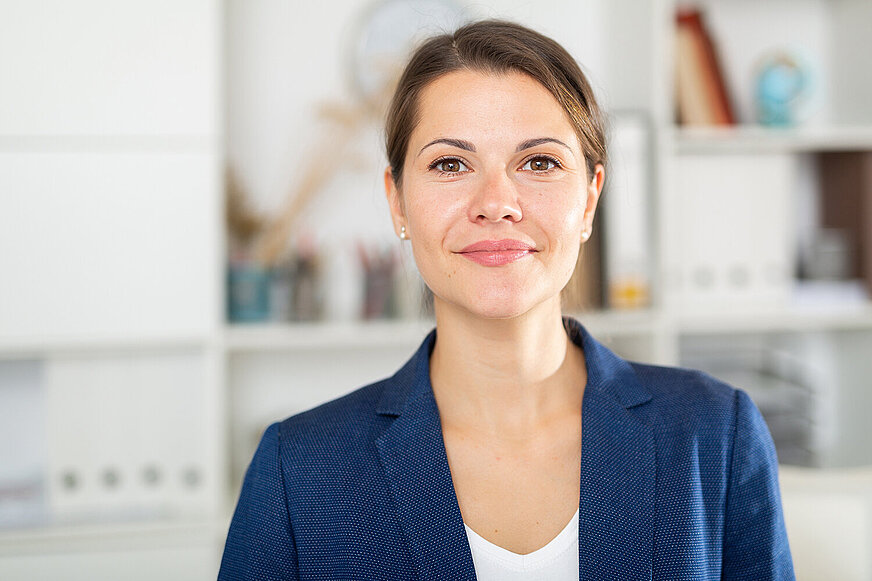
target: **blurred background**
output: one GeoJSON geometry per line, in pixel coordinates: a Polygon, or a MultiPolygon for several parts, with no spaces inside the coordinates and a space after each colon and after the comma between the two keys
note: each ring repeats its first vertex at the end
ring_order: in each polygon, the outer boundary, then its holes
{"type": "Polygon", "coordinates": [[[393,235],[383,192],[382,118],[385,99],[410,47],[422,37],[482,17],[511,18],[560,41],[581,62],[610,117],[612,162],[593,237],[565,294],[566,309],[616,352],[632,360],[701,368],[749,392],[767,419],[778,450],[788,531],[800,579],[872,580],[872,68],[872,3],[867,0],[557,0],[547,3],[517,0],[333,0],[305,3],[294,0],[0,0],[0,575],[1,579],[214,579],[244,470],[266,425],[396,371],[432,327],[429,298],[407,250],[393,235]]]}

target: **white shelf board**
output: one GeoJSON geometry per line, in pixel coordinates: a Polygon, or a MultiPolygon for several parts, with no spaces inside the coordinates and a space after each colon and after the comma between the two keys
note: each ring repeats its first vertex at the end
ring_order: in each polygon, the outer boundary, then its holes
{"type": "MultiPolygon", "coordinates": [[[[367,348],[412,345],[419,343],[435,324],[432,320],[402,321],[388,320],[368,322],[349,322],[241,324],[228,325],[225,334],[225,346],[229,352],[250,352],[278,350],[349,348],[367,348]]],[[[657,326],[657,315],[650,310],[634,311],[601,311],[571,314],[594,334],[608,333],[613,336],[642,335],[653,333],[657,326]]]]}
{"type": "Polygon", "coordinates": [[[218,135],[179,135],[0,135],[0,153],[91,153],[95,152],[115,154],[142,153],[177,153],[220,152],[223,143],[218,135]]]}
{"type": "Polygon", "coordinates": [[[412,344],[419,343],[435,324],[428,320],[409,321],[384,320],[368,322],[268,323],[233,324],[227,326],[225,333],[225,344],[228,352],[244,352],[278,350],[352,348],[371,348],[412,344]]]}
{"type": "Polygon", "coordinates": [[[73,525],[51,525],[27,528],[0,529],[0,556],[75,550],[91,550],[98,546],[101,550],[124,547],[151,547],[184,546],[201,543],[216,542],[227,530],[228,521],[221,518],[205,519],[182,519],[151,521],[138,521],[73,525]]]}
{"type": "Polygon", "coordinates": [[[746,153],[751,152],[772,153],[864,150],[872,150],[872,125],[867,126],[846,126],[791,128],[768,128],[760,126],[716,127],[682,127],[673,129],[674,144],[678,154],[707,153],[746,153]]]}
{"type": "Polygon", "coordinates": [[[856,330],[867,330],[872,332],[872,304],[860,304],[819,306],[801,305],[762,309],[739,309],[717,313],[677,313],[673,315],[676,331],[681,334],[694,335],[776,332],[802,332],[856,330]]]}
{"type": "Polygon", "coordinates": [[[616,337],[630,337],[653,334],[661,325],[661,314],[654,310],[644,309],[636,310],[605,310],[575,313],[568,313],[568,315],[576,319],[595,337],[605,336],[616,337]]]}
{"type": "Polygon", "coordinates": [[[12,359],[41,358],[52,355],[78,353],[143,351],[205,348],[212,344],[215,339],[204,335],[169,334],[137,337],[103,336],[48,336],[37,338],[28,338],[20,340],[8,339],[0,339],[0,361],[12,359]]]}

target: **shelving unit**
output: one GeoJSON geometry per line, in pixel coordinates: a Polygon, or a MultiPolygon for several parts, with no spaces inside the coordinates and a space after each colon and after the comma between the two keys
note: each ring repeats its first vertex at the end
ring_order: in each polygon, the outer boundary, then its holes
{"type": "Polygon", "coordinates": [[[809,152],[869,150],[872,145],[872,127],[838,126],[834,127],[781,129],[756,126],[741,126],[725,128],[681,128],[673,131],[672,139],[677,155],[695,154],[764,153],[804,153],[809,152]]]}
{"type": "Polygon", "coordinates": [[[223,222],[222,2],[213,0],[106,3],[96,0],[73,3],[53,0],[38,4],[9,3],[0,22],[0,179],[0,266],[3,282],[0,317],[0,579],[214,579],[225,510],[224,353],[222,346],[223,222]]]}
{"type": "MultiPolygon", "coordinates": [[[[675,214],[682,204],[673,197],[688,164],[721,164],[734,174],[746,169],[731,162],[757,161],[760,171],[767,171],[770,159],[777,167],[776,176],[765,176],[767,185],[781,189],[779,205],[769,209],[784,216],[782,227],[789,228],[794,217],[785,214],[792,202],[791,181],[804,177],[795,171],[808,155],[826,151],[872,151],[872,115],[850,100],[867,94],[869,80],[853,78],[840,69],[825,80],[833,86],[832,106],[824,106],[810,125],[787,129],[766,129],[752,124],[748,79],[733,83],[743,123],[729,129],[691,129],[675,126],[672,89],[673,17],[677,2],[669,0],[591,2],[583,8],[603,19],[607,33],[597,35],[593,64],[580,57],[604,89],[605,99],[616,113],[627,111],[650,120],[653,174],[653,230],[657,236],[651,306],[639,312],[613,311],[574,313],[599,339],[629,358],[669,365],[682,364],[682,341],[701,336],[812,334],[872,331],[872,303],[811,306],[793,301],[792,259],[796,249],[793,239],[780,241],[781,288],[759,301],[747,300],[719,303],[716,296],[691,307],[676,290],[675,269],[681,267],[684,249],[693,246],[698,234],[685,232],[694,215],[675,214]],[[638,74],[626,75],[629,62],[638,74]]],[[[228,391],[234,408],[245,408],[248,399],[268,399],[291,369],[280,358],[291,358],[294,365],[305,366],[304,359],[312,352],[380,353],[400,363],[417,345],[432,323],[402,321],[398,322],[301,324],[228,327],[226,337],[230,366],[228,391]],[[265,377],[270,366],[276,369],[273,377],[265,377]],[[253,388],[258,383],[272,388],[253,388]]],[[[867,15],[868,7],[855,0],[807,0],[760,5],[747,1],[712,0],[703,2],[733,75],[750,73],[739,70],[751,64],[754,49],[764,50],[767,36],[776,43],[810,35],[812,48],[826,51],[813,64],[839,64],[847,51],[840,43],[869,42],[858,36],[854,20],[867,15]],[[799,16],[774,22],[766,19],[779,11],[799,16]],[[845,25],[850,30],[838,39],[830,38],[845,25]],[[748,43],[736,36],[750,31],[748,43]]],[[[237,480],[255,444],[255,435],[268,421],[302,408],[304,404],[275,396],[271,407],[236,414],[236,433],[248,443],[234,446],[233,467],[237,480]]],[[[475,16],[507,16],[538,26],[571,48],[585,48],[570,30],[514,7],[504,9],[498,1],[475,16]]],[[[337,372],[337,383],[348,389],[367,381],[337,372]]],[[[724,229],[733,236],[741,233],[741,222],[724,229]]],[[[314,405],[320,397],[313,393],[301,399],[314,405]]],[[[723,229],[702,233],[702,237],[719,235],[723,229]]],[[[311,382],[307,369],[293,368],[311,382]]],[[[241,104],[236,110],[243,117],[249,113],[241,104]]]]}
{"type": "MultiPolygon", "coordinates": [[[[205,483],[196,514],[64,524],[58,517],[30,527],[0,528],[0,578],[14,580],[81,572],[82,579],[146,578],[213,579],[241,478],[262,430],[270,423],[394,372],[434,325],[430,320],[229,325],[224,319],[224,249],[221,190],[224,159],[238,161],[264,200],[273,195],[263,184],[275,181],[288,130],[299,129],[296,156],[316,131],[306,113],[343,88],[329,67],[342,62],[341,44],[314,24],[341,31],[361,12],[362,0],[344,0],[301,22],[281,3],[205,0],[190,3],[140,2],[104,14],[105,4],[90,0],[74,9],[56,0],[51,28],[59,43],[43,46],[27,31],[42,30],[41,11],[22,3],[0,25],[0,79],[22,80],[12,98],[0,101],[0,270],[8,283],[0,307],[0,380],[4,365],[25,361],[39,369],[85,361],[112,363],[147,360],[139,379],[179,363],[196,377],[191,384],[166,386],[158,402],[116,398],[125,413],[142,406],[185,413],[198,414],[192,432],[200,444],[205,483]],[[294,79],[326,75],[324,83],[289,83],[286,72],[309,64],[294,79]],[[54,83],[73,85],[67,100],[50,99],[54,83]],[[99,11],[115,27],[97,26],[88,15],[99,11]],[[300,63],[300,53],[321,55],[317,63],[300,63]],[[154,14],[174,14],[169,31],[154,14]],[[40,81],[31,72],[56,71],[40,81]],[[94,63],[109,59],[102,73],[94,63]]],[[[724,301],[684,286],[694,277],[688,257],[700,239],[690,226],[709,219],[688,191],[688,175],[722,195],[731,179],[753,203],[751,212],[770,212],[788,232],[793,226],[791,181],[803,180],[803,162],[820,151],[872,151],[872,76],[865,75],[872,5],[862,0],[704,0],[731,76],[746,75],[755,50],[806,33],[832,88],[813,123],[796,129],[770,130],[751,125],[747,79],[732,84],[744,116],[741,125],[726,129],[688,129],[674,125],[672,87],[673,0],[565,0],[547,11],[505,0],[494,0],[489,8],[474,5],[472,16],[502,16],[531,24],[578,52],[613,110],[643,116],[651,127],[651,226],[655,241],[651,306],[641,310],[573,313],[597,338],[627,358],[667,365],[682,365],[689,342],[747,337],[778,345],[789,337],[807,337],[813,346],[828,345],[839,372],[830,386],[844,419],[830,464],[872,463],[860,441],[867,422],[859,413],[872,404],[867,382],[872,373],[863,349],[872,343],[872,302],[825,305],[796,304],[791,296],[793,240],[749,241],[784,262],[780,291],[761,300],[724,301]],[[581,40],[578,22],[593,14],[604,27],[581,40]],[[701,170],[711,166],[722,170],[713,177],[701,170]],[[554,23],[554,12],[574,15],[554,23]],[[760,183],[742,172],[764,175],[760,183]]],[[[373,180],[341,181],[323,202],[339,231],[351,224],[375,230],[384,207],[373,180]],[[354,215],[342,223],[343,208],[354,208],[354,215]]],[[[749,225],[740,221],[751,214],[735,213],[735,222],[713,225],[703,233],[728,253],[749,225]]],[[[82,424],[98,423],[103,412],[74,407],[82,424]]],[[[54,465],[45,476],[45,487],[58,486],[54,465]]],[[[64,380],[43,390],[87,383],[64,380]]],[[[709,255],[717,276],[721,254],[709,255]]]]}
{"type": "MultiPolygon", "coordinates": [[[[693,349],[707,344],[713,365],[729,356],[731,350],[760,349],[759,384],[764,385],[777,376],[802,388],[813,401],[808,421],[812,435],[806,461],[822,467],[872,464],[872,456],[859,444],[872,436],[857,406],[869,405],[868,365],[864,359],[847,357],[846,345],[868,345],[872,337],[872,303],[868,297],[859,301],[854,288],[832,289],[817,301],[814,287],[794,278],[801,246],[813,238],[821,195],[817,156],[826,152],[872,152],[872,111],[865,105],[872,89],[872,76],[863,73],[870,40],[859,32],[862,23],[872,22],[872,4],[860,1],[812,0],[768,2],[707,0],[693,3],[700,6],[721,58],[728,90],[738,112],[739,125],[725,128],[691,128],[674,125],[671,106],[659,119],[659,143],[663,149],[658,222],[662,234],[661,272],[663,319],[676,343],[674,363],[697,366],[699,360],[691,357],[693,349]],[[753,77],[759,58],[777,49],[797,55],[812,70],[812,98],[803,113],[804,123],[791,128],[766,128],[754,124],[753,77]],[[769,277],[772,293],[758,301],[738,300],[744,288],[769,277]]],[[[755,381],[753,373],[729,372],[723,360],[713,373],[755,381]]],[[[737,382],[769,406],[773,399],[737,382]]],[[[659,3],[671,16],[672,2],[659,3]]],[[[773,433],[778,441],[778,421],[773,421],[773,433]]]]}

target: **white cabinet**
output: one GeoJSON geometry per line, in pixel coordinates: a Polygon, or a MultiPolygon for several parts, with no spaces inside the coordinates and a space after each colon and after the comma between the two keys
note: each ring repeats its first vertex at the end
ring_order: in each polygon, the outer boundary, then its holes
{"type": "Polygon", "coordinates": [[[218,0],[112,2],[96,0],[5,3],[0,21],[0,368],[0,423],[16,428],[5,433],[0,462],[0,579],[214,578],[218,555],[215,523],[224,507],[222,352],[216,348],[222,323],[223,204],[221,80],[223,7],[218,0]]]}

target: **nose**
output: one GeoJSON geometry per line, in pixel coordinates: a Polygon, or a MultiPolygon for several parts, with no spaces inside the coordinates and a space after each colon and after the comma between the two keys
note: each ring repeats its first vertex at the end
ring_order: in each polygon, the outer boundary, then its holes
{"type": "Polygon", "coordinates": [[[518,193],[515,185],[506,173],[498,171],[494,171],[480,182],[476,195],[469,208],[469,219],[475,222],[482,222],[486,221],[496,223],[504,219],[514,222],[521,221],[522,215],[518,193]]]}

